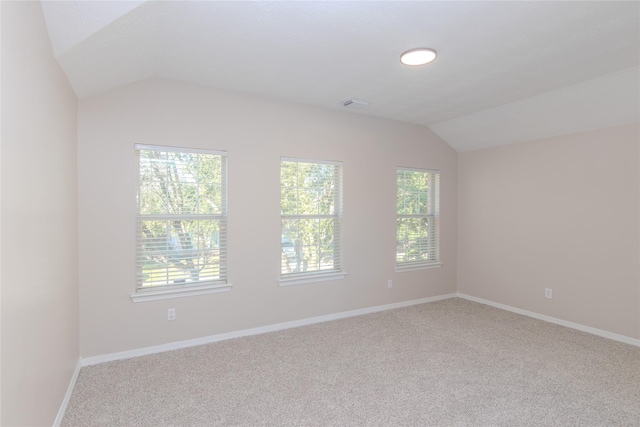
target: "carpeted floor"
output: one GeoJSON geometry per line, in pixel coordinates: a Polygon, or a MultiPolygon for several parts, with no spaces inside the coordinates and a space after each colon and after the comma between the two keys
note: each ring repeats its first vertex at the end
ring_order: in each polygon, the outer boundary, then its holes
{"type": "Polygon", "coordinates": [[[67,426],[493,426],[640,426],[640,348],[456,298],[447,300],[164,353],[82,368],[63,422],[67,426]]]}

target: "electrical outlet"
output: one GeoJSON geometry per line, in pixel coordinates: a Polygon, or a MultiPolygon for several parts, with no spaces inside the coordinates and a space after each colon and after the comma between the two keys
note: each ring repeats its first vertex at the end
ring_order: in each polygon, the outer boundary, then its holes
{"type": "Polygon", "coordinates": [[[545,298],[551,299],[552,297],[552,289],[548,288],[545,288],[545,298]]]}
{"type": "Polygon", "coordinates": [[[176,312],[175,308],[172,308],[168,309],[167,319],[170,320],[175,320],[176,316],[176,312]]]}
{"type": "Polygon", "coordinates": [[[388,283],[387,284],[388,288],[392,288],[393,287],[393,283],[392,280],[388,280],[388,283]]]}

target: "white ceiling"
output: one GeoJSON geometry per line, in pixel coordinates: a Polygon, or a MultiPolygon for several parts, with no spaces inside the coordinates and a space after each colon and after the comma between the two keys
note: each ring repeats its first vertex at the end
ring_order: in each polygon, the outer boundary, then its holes
{"type": "Polygon", "coordinates": [[[372,105],[353,113],[427,125],[459,151],[463,151],[640,121],[640,1],[589,1],[559,2],[522,1],[500,2],[300,1],[262,2],[176,1],[44,1],[43,9],[55,55],[80,98],[154,76],[338,110],[340,101],[352,97],[368,100],[372,105]],[[424,67],[406,67],[399,63],[400,52],[417,47],[430,47],[438,50],[438,60],[424,67]]]}

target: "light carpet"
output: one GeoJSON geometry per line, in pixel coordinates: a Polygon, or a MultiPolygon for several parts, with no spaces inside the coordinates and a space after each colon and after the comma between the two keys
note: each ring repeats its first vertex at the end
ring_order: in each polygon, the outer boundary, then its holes
{"type": "Polygon", "coordinates": [[[67,426],[640,426],[640,348],[454,297],[447,300],[260,335],[245,337],[196,347],[82,368],[62,423],[67,426]]]}

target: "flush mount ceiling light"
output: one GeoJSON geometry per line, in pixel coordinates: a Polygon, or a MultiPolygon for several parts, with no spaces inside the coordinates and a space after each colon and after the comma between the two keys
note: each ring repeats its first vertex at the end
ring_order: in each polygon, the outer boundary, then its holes
{"type": "Polygon", "coordinates": [[[400,60],[403,64],[412,66],[417,65],[424,65],[433,61],[436,59],[437,55],[436,51],[432,49],[428,48],[415,48],[417,49],[412,49],[405,52],[400,56],[400,60]]]}

